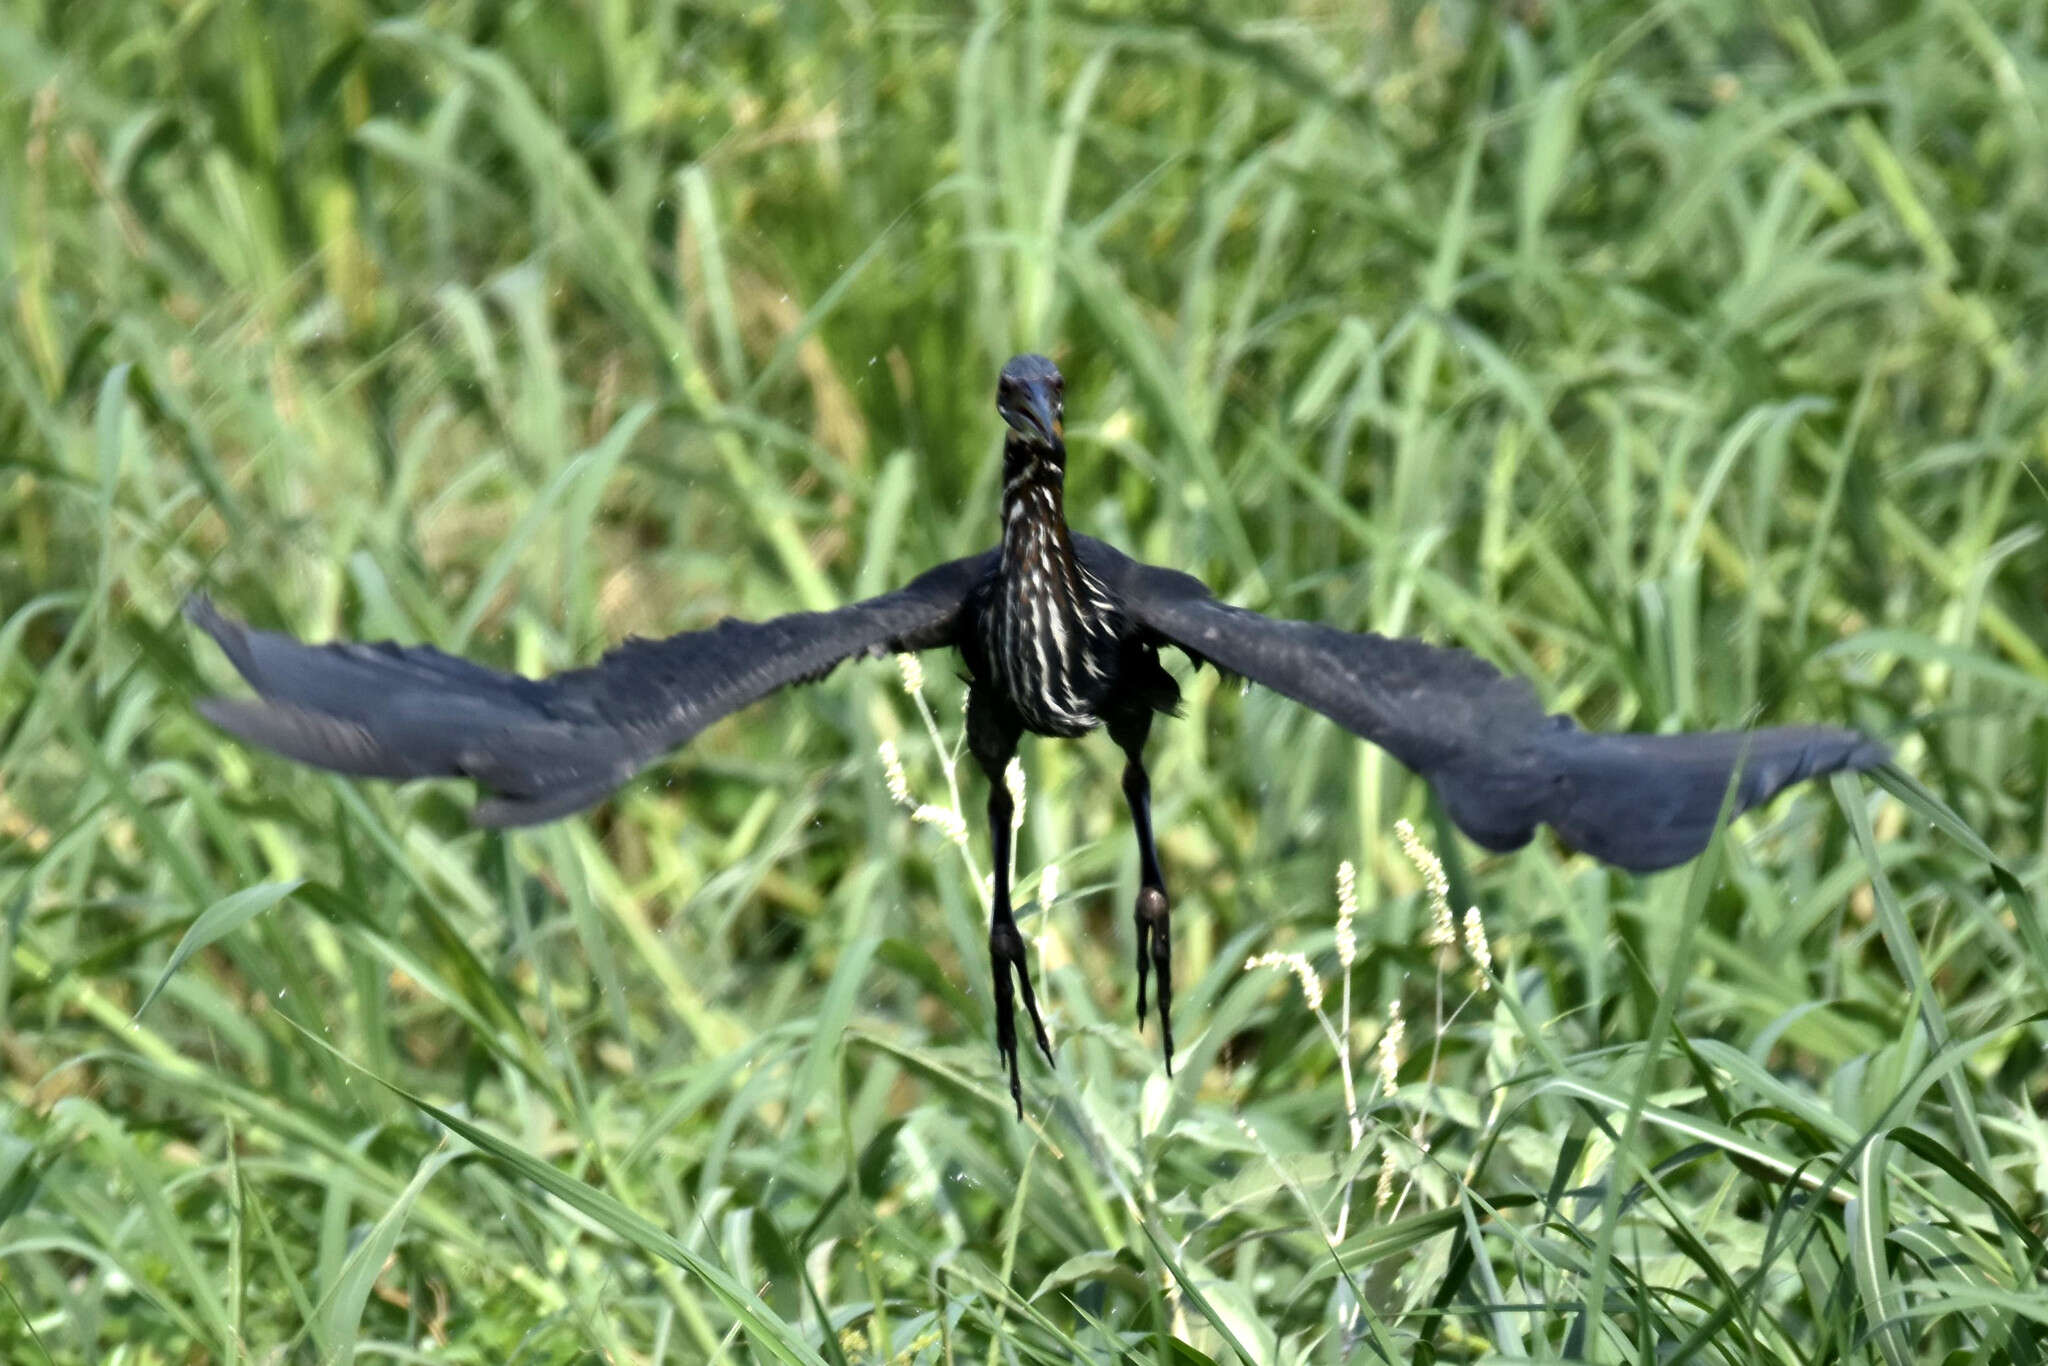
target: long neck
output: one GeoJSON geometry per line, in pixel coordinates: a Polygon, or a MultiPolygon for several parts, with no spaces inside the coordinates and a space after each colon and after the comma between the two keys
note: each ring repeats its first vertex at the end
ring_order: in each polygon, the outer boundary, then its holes
{"type": "Polygon", "coordinates": [[[1055,454],[1012,435],[1005,444],[1004,467],[1002,566],[1006,575],[1035,569],[1065,578],[1074,553],[1063,513],[1063,467],[1055,454]]]}

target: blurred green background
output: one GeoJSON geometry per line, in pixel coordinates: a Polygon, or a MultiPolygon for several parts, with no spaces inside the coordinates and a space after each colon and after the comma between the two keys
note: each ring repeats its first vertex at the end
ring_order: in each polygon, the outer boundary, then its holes
{"type": "Polygon", "coordinates": [[[0,1316],[6,1362],[1464,1360],[2038,1362],[2045,1345],[2042,846],[2048,829],[2048,372],[2048,11],[2037,3],[1308,3],[1286,6],[467,3],[1,3],[0,21],[0,1316]],[[995,539],[998,364],[1030,347],[1068,372],[1073,523],[1263,611],[1467,643],[1594,727],[1651,729],[1844,719],[1888,740],[1912,777],[1813,786],[1742,822],[1696,875],[1617,876],[1547,841],[1497,859],[1460,844],[1401,770],[1317,717],[1204,672],[1152,745],[1164,861],[1176,898],[1181,1064],[1171,1082],[1132,1017],[1134,853],[1108,741],[1031,745],[1018,889],[1061,1070],[1026,1058],[1027,1123],[1011,1118],[987,1015],[979,778],[947,782],[962,690],[938,656],[917,702],[887,664],[860,664],[720,725],[591,815],[509,838],[468,829],[464,789],[345,783],[224,742],[189,705],[230,676],[175,615],[190,591],[304,636],[418,639],[531,673],[583,663],[615,639],[841,602],[995,539]],[[1493,967],[1430,940],[1432,904],[1392,828],[1405,815],[1450,865],[1452,912],[1478,907],[1493,967]],[[891,801],[877,745],[898,745],[914,802],[966,809],[967,847],[891,801]],[[1340,948],[1335,876],[1357,867],[1356,960],[1340,948]],[[1246,958],[1299,952],[1308,983],[1246,958]]]}

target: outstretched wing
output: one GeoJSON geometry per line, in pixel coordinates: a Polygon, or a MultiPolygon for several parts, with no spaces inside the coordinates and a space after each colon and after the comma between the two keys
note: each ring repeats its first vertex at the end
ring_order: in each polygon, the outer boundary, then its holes
{"type": "Polygon", "coordinates": [[[398,779],[437,776],[470,776],[494,794],[473,811],[477,824],[503,826],[539,823],[591,805],[657,756],[692,737],[717,719],[786,685],[815,680],[852,655],[921,650],[949,643],[970,590],[991,570],[995,551],[937,566],[896,591],[828,612],[792,614],[761,622],[722,621],[714,627],[658,640],[630,639],[591,667],[536,680],[498,672],[428,647],[388,643],[311,645],[226,618],[202,597],[187,603],[186,616],[212,636],[259,695],[256,699],[207,698],[198,705],[207,719],[241,738],[301,761],[344,773],[398,779]]]}
{"type": "Polygon", "coordinates": [[[1098,540],[1076,537],[1084,564],[1115,593],[1131,618],[1166,643],[1301,702],[1385,749],[1432,784],[1455,822],[1476,842],[1498,852],[1526,844],[1538,823],[1548,823],[1570,844],[1614,865],[1640,872],[1666,868],[1698,855],[1712,835],[1724,795],[1739,769],[1732,806],[1738,812],[1762,803],[1791,783],[1839,770],[1869,768],[1886,761],[1886,749],[1851,729],[1803,727],[1665,735],[1587,733],[1565,716],[1547,716],[1528,682],[1508,677],[1471,653],[1373,634],[1355,634],[1312,623],[1277,620],[1219,602],[1192,576],[1135,562],[1098,540]]]}

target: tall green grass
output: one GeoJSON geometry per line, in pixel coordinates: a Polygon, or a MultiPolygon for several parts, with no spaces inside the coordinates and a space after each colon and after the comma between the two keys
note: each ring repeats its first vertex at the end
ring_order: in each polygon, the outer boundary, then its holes
{"type": "Polygon", "coordinates": [[[916,1362],[1471,1360],[2021,1362],[2044,1355],[2043,843],[2048,837],[2048,372],[2048,19],[2037,4],[1467,4],[1182,8],[436,4],[404,19],[373,3],[11,4],[0,13],[0,1298],[5,1361],[916,1362]],[[1592,725],[1649,729],[1841,718],[1890,741],[1897,772],[1809,788],[1742,822],[1691,872],[1623,878],[1551,844],[1480,858],[1391,762],[1294,706],[1201,674],[1153,747],[1163,853],[1177,902],[1177,1072],[1132,1020],[1133,850],[1107,742],[1032,746],[1018,885],[1060,1070],[1027,1063],[1027,1122],[1011,1119],[987,1011],[978,779],[948,789],[961,686],[937,658],[915,704],[886,665],[860,665],[720,726],[590,816],[510,837],[469,830],[464,791],[345,783],[225,743],[189,706],[228,676],[174,616],[194,589],[302,635],[422,639],[528,672],[571,666],[620,637],[841,602],[994,539],[996,366],[1024,347],[1052,350],[1070,375],[1073,521],[1260,610],[1466,642],[1592,725]],[[1402,816],[1445,858],[1460,944],[1429,943],[1436,912],[1393,832],[1402,816]],[[896,743],[914,803],[965,808],[968,846],[892,802],[876,746],[896,743]],[[1357,865],[1356,960],[1340,961],[1334,877],[1357,865]],[[1489,936],[1490,974],[1461,939],[1469,905],[1489,936]],[[1246,959],[1300,953],[1308,982],[1246,959]]]}

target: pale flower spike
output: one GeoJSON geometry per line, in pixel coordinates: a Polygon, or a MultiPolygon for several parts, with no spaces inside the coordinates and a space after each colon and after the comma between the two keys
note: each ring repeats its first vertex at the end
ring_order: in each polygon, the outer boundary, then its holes
{"type": "Polygon", "coordinates": [[[909,653],[901,653],[895,656],[904,692],[911,697],[918,696],[924,690],[925,676],[921,660],[917,655],[909,653]]]}
{"type": "Polygon", "coordinates": [[[1339,907],[1335,933],[1336,948],[1340,964],[1347,969],[1355,962],[1357,948],[1354,924],[1358,911],[1355,867],[1348,859],[1340,863],[1337,873],[1337,888],[1339,907]]]}
{"type": "Polygon", "coordinates": [[[1421,875],[1432,908],[1433,924],[1426,941],[1429,946],[1437,948],[1455,947],[1458,942],[1456,917],[1449,904],[1449,882],[1441,861],[1421,840],[1410,822],[1403,818],[1395,822],[1395,831],[1404,853],[1421,875]]]}
{"type": "Polygon", "coordinates": [[[968,834],[964,821],[959,813],[947,807],[926,804],[917,807],[913,813],[913,820],[932,825],[954,844],[965,849],[968,842],[968,834]]]}
{"type": "Polygon", "coordinates": [[[1013,834],[1021,829],[1024,819],[1026,803],[1026,777],[1020,759],[1013,754],[1005,771],[1005,783],[1012,801],[1011,827],[1013,834]]]}
{"type": "Polygon", "coordinates": [[[1262,968],[1274,968],[1292,972],[1298,980],[1309,1008],[1313,1011],[1320,1011],[1323,1001],[1323,986],[1306,956],[1301,953],[1269,952],[1247,959],[1245,966],[1247,971],[1262,968]]]}
{"type": "Polygon", "coordinates": [[[1058,864],[1047,864],[1041,871],[1039,890],[1039,902],[1041,907],[1049,907],[1056,901],[1060,888],[1060,873],[1058,864]]]}
{"type": "Polygon", "coordinates": [[[1401,1051],[1405,1036],[1405,1024],[1398,998],[1389,1003],[1387,1024],[1377,1044],[1377,1069],[1384,1090],[1391,1094],[1397,1087],[1401,1051]]]}
{"type": "Polygon", "coordinates": [[[1391,1147],[1383,1148],[1383,1156],[1376,1187],[1375,1198],[1375,1212],[1383,1210],[1393,1194],[1393,1186],[1396,1173],[1396,1163],[1391,1147]]]}
{"type": "Polygon", "coordinates": [[[909,789],[907,779],[897,747],[893,741],[885,739],[879,743],[878,751],[884,769],[887,789],[892,800],[901,805],[911,806],[915,804],[909,789]]]}
{"type": "Polygon", "coordinates": [[[1483,991],[1487,989],[1493,962],[1490,947],[1479,910],[1475,905],[1467,910],[1464,922],[1465,941],[1468,952],[1479,969],[1479,990],[1483,991]]]}

